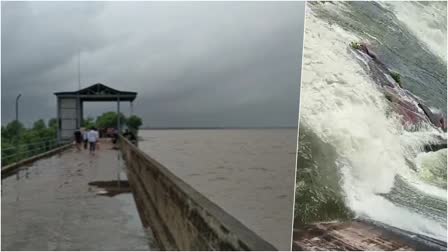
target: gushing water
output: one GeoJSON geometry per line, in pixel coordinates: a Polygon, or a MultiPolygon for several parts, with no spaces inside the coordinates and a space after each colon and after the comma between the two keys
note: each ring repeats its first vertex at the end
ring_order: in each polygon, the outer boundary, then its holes
{"type": "MultiPolygon", "coordinates": [[[[360,18],[348,7],[349,3],[323,4],[309,3],[307,7],[301,94],[299,145],[307,145],[299,150],[298,175],[298,186],[296,194],[296,216],[307,215],[301,209],[313,208],[318,209],[326,208],[331,212],[343,202],[346,208],[338,217],[321,211],[321,216],[312,216],[302,222],[349,218],[353,216],[361,216],[385,223],[389,225],[442,240],[446,240],[446,149],[428,153],[423,152],[424,146],[447,138],[445,133],[429,124],[425,123],[411,129],[402,123],[399,114],[395,113],[385,96],[379,89],[375,80],[366,70],[366,60],[359,57],[349,45],[351,41],[375,41],[375,47],[387,47],[388,39],[375,34],[363,31],[353,32],[361,28],[356,25],[360,18]],[[329,208],[329,202],[336,200],[329,208]]],[[[372,11],[380,11],[382,7],[371,3],[355,3],[369,5],[372,11]]],[[[405,65],[407,60],[395,58],[400,64],[405,65]]],[[[408,29],[397,25],[393,29],[408,29]]],[[[391,22],[400,23],[399,19],[395,18],[391,22]]],[[[439,83],[446,83],[446,74],[443,79],[439,83]]],[[[380,56],[387,53],[380,50],[380,56]]],[[[393,61],[390,65],[394,66],[398,64],[393,61]]],[[[436,53],[437,47],[430,50],[436,53]]],[[[390,29],[386,26],[382,29],[390,29]]]]}

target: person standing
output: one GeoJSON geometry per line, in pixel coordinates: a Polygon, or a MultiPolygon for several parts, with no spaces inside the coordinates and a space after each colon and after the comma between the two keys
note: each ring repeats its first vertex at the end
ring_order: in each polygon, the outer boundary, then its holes
{"type": "Polygon", "coordinates": [[[95,149],[98,150],[100,149],[99,143],[99,139],[102,137],[101,132],[101,130],[99,130],[95,127],[94,129],[97,135],[97,140],[95,145],[95,149]]]}
{"type": "Polygon", "coordinates": [[[89,153],[93,155],[95,154],[96,146],[98,139],[98,133],[95,128],[96,127],[92,127],[90,131],[87,133],[87,137],[89,144],[89,153]]]}
{"type": "Polygon", "coordinates": [[[87,136],[88,132],[87,129],[84,129],[83,133],[84,149],[86,150],[88,146],[88,140],[87,136]]]}
{"type": "Polygon", "coordinates": [[[114,145],[115,144],[118,142],[118,138],[119,136],[118,131],[117,129],[113,129],[113,140],[112,140],[114,145]]]}

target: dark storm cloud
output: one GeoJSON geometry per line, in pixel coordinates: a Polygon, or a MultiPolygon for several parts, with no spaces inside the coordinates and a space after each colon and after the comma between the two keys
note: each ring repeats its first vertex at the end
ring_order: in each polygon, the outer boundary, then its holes
{"type": "MultiPolygon", "coordinates": [[[[8,122],[14,118],[14,101],[17,94],[22,92],[20,116],[28,124],[37,119],[54,117],[56,112],[56,99],[52,92],[76,90],[78,85],[77,74],[77,51],[81,50],[81,81],[83,87],[99,82],[121,90],[138,91],[138,96],[134,106],[135,113],[143,117],[145,124],[156,127],[205,127],[222,126],[239,127],[262,126],[296,126],[297,120],[303,25],[303,2],[216,2],[212,3],[198,2],[94,2],[2,2],[2,57],[2,123],[8,122]]],[[[85,107],[85,115],[97,115],[107,110],[115,110],[115,104],[97,104],[87,103],[85,107]]],[[[123,104],[126,113],[128,106],[123,104]]]]}

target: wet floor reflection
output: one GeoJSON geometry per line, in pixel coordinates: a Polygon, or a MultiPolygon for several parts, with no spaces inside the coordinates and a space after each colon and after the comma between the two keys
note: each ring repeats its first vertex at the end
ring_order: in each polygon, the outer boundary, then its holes
{"type": "Polygon", "coordinates": [[[2,250],[147,250],[157,248],[154,244],[150,230],[148,235],[141,224],[132,194],[128,193],[117,194],[112,197],[105,197],[97,194],[99,188],[88,183],[94,181],[116,181],[116,179],[127,180],[123,164],[116,156],[117,152],[109,149],[105,143],[96,156],[90,156],[87,152],[70,150],[66,151],[63,155],[58,155],[35,162],[31,167],[25,167],[14,175],[2,180],[2,250]]]}

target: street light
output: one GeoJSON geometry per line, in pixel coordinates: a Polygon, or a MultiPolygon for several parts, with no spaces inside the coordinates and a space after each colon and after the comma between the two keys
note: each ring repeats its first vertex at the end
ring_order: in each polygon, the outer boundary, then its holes
{"type": "Polygon", "coordinates": [[[19,157],[18,153],[19,149],[18,151],[19,143],[19,133],[20,133],[18,117],[18,103],[19,99],[21,96],[21,94],[19,94],[16,98],[16,131],[17,129],[16,135],[17,139],[16,140],[16,162],[17,162],[19,157]]]}
{"type": "Polygon", "coordinates": [[[16,121],[18,124],[18,103],[19,99],[21,96],[21,94],[19,94],[16,98],[16,121]]]}

